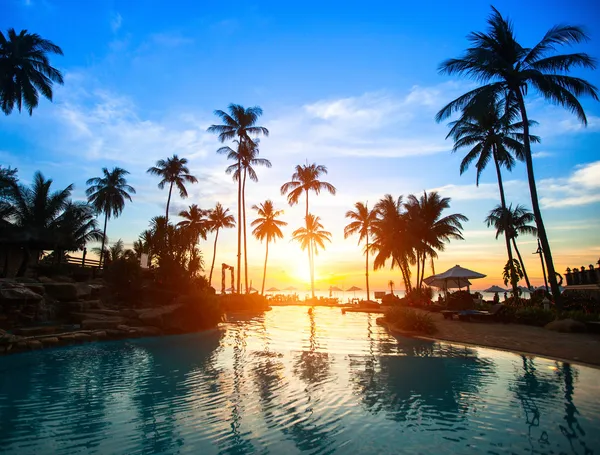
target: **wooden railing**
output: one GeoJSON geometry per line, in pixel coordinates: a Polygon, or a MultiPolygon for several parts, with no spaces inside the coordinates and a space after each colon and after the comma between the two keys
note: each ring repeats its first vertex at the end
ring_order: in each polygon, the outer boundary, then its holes
{"type": "Polygon", "coordinates": [[[78,265],[84,267],[100,268],[100,264],[99,260],[86,258],[85,255],[82,257],[76,258],[78,257],[72,257],[67,255],[67,263],[72,264],[78,265]]]}
{"type": "Polygon", "coordinates": [[[597,263],[599,267],[595,267],[591,263],[587,268],[583,266],[579,268],[575,266],[573,269],[567,268],[566,273],[566,277],[567,285],[580,285],[595,284],[600,283],[600,260],[597,263]]]}

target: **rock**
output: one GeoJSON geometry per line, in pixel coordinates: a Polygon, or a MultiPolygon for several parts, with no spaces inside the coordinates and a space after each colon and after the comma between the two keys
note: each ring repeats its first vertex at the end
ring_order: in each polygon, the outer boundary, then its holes
{"type": "Polygon", "coordinates": [[[92,290],[91,286],[87,284],[83,283],[76,283],[75,286],[77,290],[77,298],[80,299],[87,299],[91,298],[92,290]]]}
{"type": "Polygon", "coordinates": [[[95,299],[99,298],[101,294],[105,287],[104,285],[100,284],[89,284],[89,289],[90,287],[91,294],[90,298],[95,299]]]}
{"type": "Polygon", "coordinates": [[[28,289],[40,295],[43,295],[45,291],[43,284],[39,283],[24,283],[23,286],[28,289]]]}
{"type": "Polygon", "coordinates": [[[14,281],[18,283],[27,284],[39,284],[39,281],[33,278],[27,277],[16,277],[14,281]]]}
{"type": "Polygon", "coordinates": [[[43,347],[42,343],[38,340],[28,340],[27,343],[28,348],[31,349],[40,349],[43,347]]]}
{"type": "Polygon", "coordinates": [[[35,327],[21,328],[15,329],[14,332],[16,335],[27,336],[33,336],[51,334],[56,333],[58,326],[38,326],[40,327],[35,327]]]}
{"type": "Polygon", "coordinates": [[[44,283],[45,292],[51,297],[62,302],[66,302],[77,301],[77,288],[75,284],[69,283],[61,283],[55,282],[53,283],[44,283]]]}
{"type": "Polygon", "coordinates": [[[159,328],[155,327],[148,326],[144,326],[142,327],[136,327],[135,329],[136,333],[142,336],[156,336],[161,335],[162,331],[159,328]]]}
{"type": "Polygon", "coordinates": [[[18,336],[8,333],[5,331],[0,329],[0,345],[13,343],[16,342],[19,338],[18,336]]]}
{"type": "Polygon", "coordinates": [[[103,339],[107,337],[107,332],[102,330],[97,330],[93,332],[93,335],[98,339],[103,339]]]}
{"type": "Polygon", "coordinates": [[[121,318],[108,318],[106,319],[91,319],[83,320],[81,324],[82,329],[88,330],[103,329],[113,329],[118,328],[125,321],[121,318]]]}
{"type": "Polygon", "coordinates": [[[566,319],[562,320],[556,320],[549,323],[545,326],[545,329],[558,332],[571,333],[577,333],[586,331],[586,326],[584,323],[570,319],[566,319]]]}
{"type": "Polygon", "coordinates": [[[43,337],[45,338],[40,338],[39,341],[44,345],[42,346],[47,347],[56,346],[60,344],[60,341],[58,337],[43,337]]]}
{"type": "Polygon", "coordinates": [[[74,279],[67,276],[57,275],[58,276],[53,276],[53,281],[59,283],[75,283],[75,281],[74,279]]]}
{"type": "Polygon", "coordinates": [[[119,311],[120,315],[126,318],[138,319],[138,313],[136,310],[132,309],[123,309],[119,311]]]}
{"type": "Polygon", "coordinates": [[[106,329],[105,332],[108,338],[115,339],[119,339],[128,336],[128,333],[118,329],[106,329]]]}
{"type": "Polygon", "coordinates": [[[22,306],[28,303],[38,303],[43,299],[42,295],[36,293],[20,284],[3,283],[3,286],[0,290],[0,304],[6,304],[18,306],[22,306]]]}
{"type": "Polygon", "coordinates": [[[40,276],[38,279],[39,282],[43,284],[50,283],[54,283],[54,281],[53,280],[49,278],[44,276],[40,276]]]}
{"type": "Polygon", "coordinates": [[[80,332],[77,332],[73,334],[75,340],[80,341],[90,341],[91,337],[89,334],[84,333],[80,332]]]}
{"type": "Polygon", "coordinates": [[[99,300],[87,300],[86,303],[90,309],[102,309],[102,302],[99,300]]]}

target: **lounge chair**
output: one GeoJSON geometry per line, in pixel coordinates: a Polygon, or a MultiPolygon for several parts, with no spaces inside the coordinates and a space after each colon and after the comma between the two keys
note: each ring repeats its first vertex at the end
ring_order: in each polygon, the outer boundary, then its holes
{"type": "Polygon", "coordinates": [[[466,321],[492,321],[497,320],[504,306],[503,304],[494,304],[490,309],[490,311],[484,311],[472,310],[460,311],[458,314],[459,320],[466,321]]]}

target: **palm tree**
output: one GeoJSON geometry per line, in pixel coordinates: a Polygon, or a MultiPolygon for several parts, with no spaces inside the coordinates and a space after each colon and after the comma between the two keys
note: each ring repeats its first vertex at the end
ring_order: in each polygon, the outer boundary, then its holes
{"type": "Polygon", "coordinates": [[[347,238],[352,235],[357,234],[359,235],[358,243],[360,244],[363,240],[366,242],[365,250],[366,260],[366,274],[365,272],[366,279],[367,301],[370,301],[369,275],[369,240],[372,233],[372,230],[377,217],[377,210],[369,210],[366,203],[358,202],[355,205],[355,211],[348,211],[345,216],[353,220],[344,228],[344,237],[347,238]]]}
{"type": "Polygon", "coordinates": [[[548,101],[564,107],[576,115],[583,125],[587,125],[587,117],[577,97],[588,95],[599,101],[598,88],[583,79],[566,75],[569,71],[578,67],[596,69],[596,61],[586,53],[554,54],[557,46],[574,44],[589,40],[587,34],[579,27],[568,25],[555,26],[548,30],[540,42],[531,48],[521,46],[515,38],[512,23],[503,17],[494,7],[488,22],[488,33],[472,33],[467,37],[472,44],[460,58],[445,60],[440,67],[440,72],[450,74],[462,74],[484,84],[452,101],[435,116],[438,121],[445,119],[454,112],[467,109],[485,100],[491,100],[501,95],[506,96],[508,106],[515,101],[519,108],[523,125],[523,150],[525,158],[533,210],[540,240],[545,258],[554,299],[559,310],[562,306],[551,251],[540,210],[534,173],[529,132],[529,123],[524,96],[534,90],[548,101]]]}
{"type": "Polygon", "coordinates": [[[257,211],[258,218],[254,220],[250,225],[256,228],[251,232],[259,241],[266,240],[266,250],[261,291],[262,296],[264,293],[267,265],[269,242],[274,241],[278,238],[284,238],[280,228],[287,225],[287,222],[275,219],[283,214],[283,210],[275,210],[272,200],[267,200],[258,206],[253,204],[252,209],[257,211]]]}
{"type": "Polygon", "coordinates": [[[392,295],[394,294],[393,290],[394,288],[394,284],[395,284],[393,280],[389,280],[388,283],[389,288],[390,286],[390,291],[392,295]]]}
{"type": "MultiPolygon", "coordinates": [[[[478,105],[463,114],[460,119],[450,124],[451,129],[447,137],[452,137],[455,141],[453,152],[467,146],[470,150],[461,162],[460,171],[461,175],[466,171],[471,163],[476,160],[476,185],[478,186],[481,174],[491,159],[495,166],[502,208],[506,209],[506,203],[501,171],[502,166],[511,171],[515,163],[513,152],[519,160],[524,160],[522,122],[514,122],[515,118],[518,114],[518,106],[514,102],[502,113],[503,103],[499,98],[482,106],[478,105]]],[[[506,246],[508,257],[508,263],[512,268],[513,260],[510,240],[506,237],[506,246]]],[[[530,135],[530,142],[540,142],[539,137],[530,135]]],[[[517,296],[517,286],[515,282],[512,292],[517,296]]],[[[529,121],[530,126],[537,124],[533,121],[529,121]]]]}
{"type": "Polygon", "coordinates": [[[462,222],[468,221],[467,217],[461,214],[453,214],[442,217],[442,212],[450,207],[451,198],[442,198],[435,190],[429,193],[425,192],[419,198],[410,194],[405,205],[409,228],[414,242],[413,247],[415,251],[415,260],[417,267],[417,274],[416,287],[421,289],[424,276],[426,259],[429,255],[431,262],[438,256],[436,251],[443,251],[446,243],[452,239],[463,240],[462,231],[462,222]]]}
{"type": "Polygon", "coordinates": [[[507,209],[500,206],[495,207],[486,218],[486,223],[488,227],[493,226],[496,230],[496,238],[504,233],[509,242],[511,240],[514,247],[528,288],[531,289],[531,285],[519,250],[516,243],[516,238],[520,234],[536,236],[538,232],[536,227],[529,224],[535,221],[533,214],[522,205],[518,205],[513,209],[511,204],[507,209]]]}
{"type": "Polygon", "coordinates": [[[315,299],[314,286],[314,261],[311,260],[312,256],[311,251],[317,255],[318,247],[325,248],[324,242],[325,240],[330,241],[331,233],[324,230],[319,217],[308,213],[305,220],[305,227],[302,227],[296,230],[292,233],[293,240],[300,242],[302,250],[308,250],[310,270],[311,288],[312,298],[315,299]]]}
{"type": "MultiPolygon", "coordinates": [[[[263,112],[261,108],[257,106],[248,108],[231,103],[228,107],[229,113],[219,110],[215,110],[214,114],[222,120],[223,124],[210,126],[207,131],[218,134],[219,141],[223,143],[228,140],[238,139],[238,149],[240,144],[247,143],[252,144],[254,143],[251,137],[257,137],[261,135],[268,136],[270,132],[265,128],[260,126],[256,126],[256,123],[263,112]]],[[[237,278],[237,292],[240,293],[241,253],[241,242],[242,226],[238,225],[237,278]]],[[[242,220],[242,180],[238,178],[238,220],[242,220]]],[[[237,161],[238,170],[242,168],[241,160],[242,154],[239,154],[237,161]]]]}
{"type": "Polygon", "coordinates": [[[284,184],[281,188],[281,195],[287,195],[289,204],[292,206],[298,203],[301,196],[304,194],[306,195],[306,209],[305,216],[307,217],[309,213],[309,205],[308,196],[310,191],[314,191],[317,195],[323,190],[327,190],[331,195],[336,195],[336,189],[331,183],[319,181],[319,177],[328,173],[326,166],[314,163],[309,165],[308,163],[304,165],[297,165],[291,181],[284,184]]]}
{"type": "Polygon", "coordinates": [[[108,263],[123,259],[135,258],[136,254],[134,250],[125,248],[123,240],[120,239],[111,246],[106,249],[96,248],[92,249],[93,252],[97,254],[101,257],[105,256],[108,263]]]}
{"type": "Polygon", "coordinates": [[[388,259],[391,259],[391,269],[398,267],[401,272],[406,292],[411,290],[410,272],[409,263],[414,261],[413,243],[412,233],[408,228],[408,219],[405,212],[402,195],[396,199],[387,193],[375,206],[377,217],[372,229],[373,237],[372,249],[376,254],[373,263],[374,271],[384,267],[388,259]]]}
{"type": "Polygon", "coordinates": [[[53,83],[63,85],[63,78],[61,72],[50,65],[48,54],[54,54],[63,55],[61,48],[50,41],[42,38],[39,34],[31,34],[23,29],[18,35],[14,29],[9,28],[6,36],[0,31],[0,105],[3,112],[8,116],[14,108],[15,103],[20,113],[24,103],[30,115],[38,105],[39,93],[52,102],[53,95],[53,83]]]}
{"type": "Polygon", "coordinates": [[[264,166],[268,168],[272,166],[269,160],[262,158],[258,158],[259,151],[258,146],[259,141],[257,138],[252,142],[247,141],[240,144],[239,141],[234,141],[238,144],[237,151],[228,146],[222,147],[216,152],[222,154],[227,153],[228,159],[235,161],[235,164],[230,165],[226,170],[227,175],[233,173],[233,181],[242,181],[242,206],[243,240],[245,281],[245,290],[247,294],[249,290],[248,285],[247,249],[246,226],[246,217],[245,194],[246,177],[249,176],[252,181],[257,182],[258,178],[256,172],[252,166],[264,166]]]}
{"type": "Polygon", "coordinates": [[[188,209],[180,212],[179,216],[185,219],[176,224],[178,227],[188,232],[192,241],[194,244],[198,242],[201,237],[205,241],[207,238],[207,233],[209,229],[209,222],[207,218],[208,211],[202,209],[196,204],[191,204],[188,209]]]}
{"type": "Polygon", "coordinates": [[[223,228],[233,228],[235,225],[235,221],[234,216],[228,213],[229,209],[224,209],[220,203],[217,203],[214,209],[210,211],[208,216],[211,230],[216,232],[214,244],[213,256],[212,261],[209,278],[209,285],[212,285],[212,277],[216,255],[219,230],[223,228]]]}
{"type": "MultiPolygon", "coordinates": [[[[107,223],[111,216],[118,218],[122,212],[124,208],[126,200],[132,201],[131,195],[136,193],[135,189],[127,183],[125,176],[130,172],[116,166],[111,172],[106,168],[101,169],[104,176],[88,179],[86,183],[88,186],[86,193],[89,202],[98,214],[105,214],[102,243],[100,251],[104,251],[104,244],[106,236],[107,223]]],[[[100,255],[100,267],[104,256],[100,255]]]]}
{"type": "Polygon", "coordinates": [[[162,189],[169,183],[169,191],[165,216],[168,223],[170,200],[173,186],[177,186],[181,198],[187,198],[188,194],[184,183],[197,183],[198,181],[196,177],[190,174],[187,166],[188,160],[185,158],[179,158],[176,154],[173,157],[157,161],[155,166],[148,169],[147,173],[163,178],[158,185],[158,189],[162,189]]]}

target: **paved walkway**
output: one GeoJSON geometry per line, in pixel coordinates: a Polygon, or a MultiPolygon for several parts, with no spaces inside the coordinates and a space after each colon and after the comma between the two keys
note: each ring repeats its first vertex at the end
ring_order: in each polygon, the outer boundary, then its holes
{"type": "Polygon", "coordinates": [[[523,352],[532,354],[600,366],[600,334],[582,333],[559,333],[547,330],[543,328],[523,325],[479,322],[465,322],[454,320],[445,320],[440,313],[429,313],[435,321],[438,331],[434,336],[436,339],[523,352]]]}

